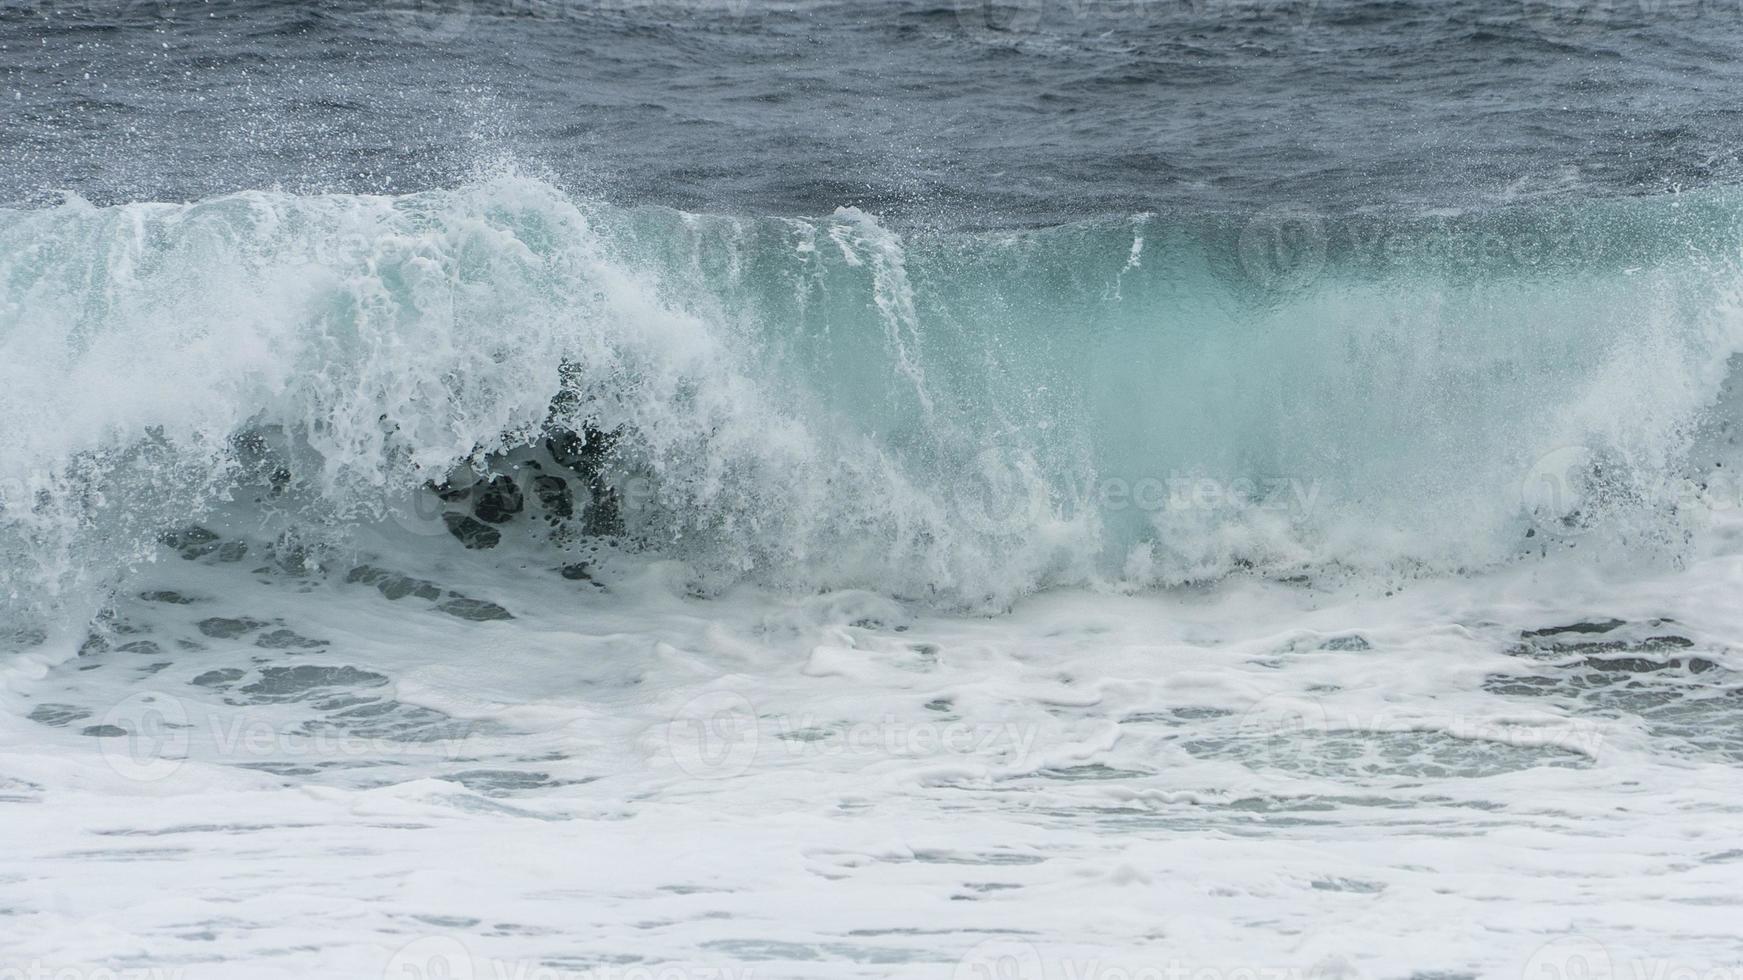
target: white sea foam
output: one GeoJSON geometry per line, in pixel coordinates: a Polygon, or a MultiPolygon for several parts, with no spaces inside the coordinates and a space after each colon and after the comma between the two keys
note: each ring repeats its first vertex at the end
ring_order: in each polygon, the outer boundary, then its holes
{"type": "Polygon", "coordinates": [[[1330,591],[1236,579],[1199,592],[1048,593],[995,618],[939,614],[869,592],[691,594],[686,567],[600,553],[583,582],[518,557],[417,546],[392,522],[359,533],[358,545],[442,591],[500,603],[514,620],[460,620],[416,593],[393,599],[370,583],[237,574],[223,562],[174,560],[149,569],[115,608],[108,648],[79,655],[55,643],[10,663],[0,744],[9,844],[0,883],[6,962],[80,969],[132,964],[187,976],[534,976],[975,977],[1172,976],[1389,977],[1428,972],[1526,978],[1544,956],[1565,969],[1654,963],[1707,975],[1730,964],[1735,847],[1714,830],[1733,812],[1739,739],[1736,587],[1743,557],[1724,544],[1683,571],[1616,582],[1559,556],[1532,566],[1388,591],[1362,584],[1330,591]]]}
{"type": "Polygon", "coordinates": [[[1337,247],[1258,288],[1210,240],[1158,216],[1012,235],[903,236],[866,213],[759,220],[614,208],[508,175],[450,191],[391,198],[248,193],[199,203],[0,212],[1,613],[0,712],[0,976],[419,976],[1096,978],[1702,976],[1732,968],[1735,848],[1713,830],[1734,816],[1742,538],[1729,424],[1736,411],[1733,242],[1663,215],[1728,214],[1729,198],[1615,205],[1579,227],[1636,238],[1626,275],[1600,258],[1469,276],[1454,262],[1356,258],[1337,247]]]}

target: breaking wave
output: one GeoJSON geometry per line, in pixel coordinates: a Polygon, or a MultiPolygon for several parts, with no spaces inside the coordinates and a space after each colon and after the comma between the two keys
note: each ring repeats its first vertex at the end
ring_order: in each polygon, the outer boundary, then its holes
{"type": "Polygon", "coordinates": [[[477,553],[596,544],[682,560],[715,585],[748,579],[782,588],[857,587],[948,604],[996,603],[1048,585],[1169,586],[1249,570],[1264,574],[1457,572],[1556,548],[1674,556],[1702,507],[1725,505],[1730,365],[1743,325],[1737,301],[1743,200],[1730,191],[1456,215],[1134,215],[1030,231],[896,231],[852,207],[821,218],[711,216],[574,199],[539,179],[509,174],[449,190],[394,197],[247,192],[188,204],[60,205],[0,212],[0,596],[16,612],[113,579],[197,522],[221,517],[275,533],[341,539],[363,522],[477,553]]]}

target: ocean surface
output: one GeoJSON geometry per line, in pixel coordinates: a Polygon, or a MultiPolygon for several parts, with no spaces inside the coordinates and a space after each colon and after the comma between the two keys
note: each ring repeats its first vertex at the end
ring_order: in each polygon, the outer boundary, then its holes
{"type": "Polygon", "coordinates": [[[0,0],[0,979],[312,977],[400,980],[754,980],[894,977],[1011,980],[1743,980],[1743,372],[1743,3],[1738,0],[332,0],[0,0]]]}

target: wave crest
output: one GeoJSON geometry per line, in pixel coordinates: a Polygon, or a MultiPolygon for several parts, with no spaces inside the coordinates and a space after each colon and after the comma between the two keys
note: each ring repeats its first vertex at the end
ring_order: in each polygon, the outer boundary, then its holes
{"type": "Polygon", "coordinates": [[[492,478],[509,477],[524,500],[539,494],[527,474],[565,466],[581,498],[574,534],[541,537],[543,548],[602,533],[718,573],[789,586],[861,586],[948,602],[996,602],[1051,583],[1181,583],[1244,568],[1469,568],[1599,530],[1628,547],[1674,548],[1689,508],[1668,505],[1662,488],[1721,460],[1715,425],[1738,339],[1736,206],[1728,192],[1400,227],[1420,247],[1367,254],[1349,228],[1291,214],[1288,237],[1240,220],[1143,215],[1023,233],[900,235],[853,208],[819,220],[706,216],[574,200],[540,180],[508,175],[447,191],[392,197],[244,193],[201,202],[0,211],[0,553],[0,596],[31,604],[152,555],[164,530],[216,508],[244,506],[327,527],[397,515],[451,531],[492,478]],[[1601,241],[1599,249],[1472,272],[1473,242],[1541,239],[1546,231],[1601,241]],[[1569,446],[1587,462],[1551,504],[1522,486],[1569,446]],[[598,452],[587,473],[558,458],[561,446],[598,452]],[[1305,233],[1312,263],[1290,257],[1305,233]]]}

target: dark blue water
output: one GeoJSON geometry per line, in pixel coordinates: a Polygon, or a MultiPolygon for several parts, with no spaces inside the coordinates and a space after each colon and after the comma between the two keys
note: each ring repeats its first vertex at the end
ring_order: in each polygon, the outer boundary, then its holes
{"type": "Polygon", "coordinates": [[[825,0],[390,0],[384,3],[241,0],[0,0],[0,201],[37,202],[63,188],[100,202],[193,199],[242,188],[378,193],[455,185],[485,162],[508,156],[571,190],[619,201],[725,213],[823,213],[849,203],[907,223],[981,227],[1043,225],[1094,215],[1152,210],[1244,211],[1294,202],[1330,212],[1481,206],[1520,199],[1650,194],[1735,180],[1743,138],[1740,0],[1013,0],[894,0],[850,4],[825,0]]]}

